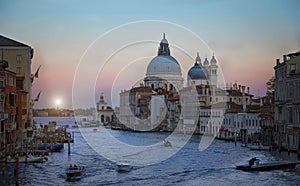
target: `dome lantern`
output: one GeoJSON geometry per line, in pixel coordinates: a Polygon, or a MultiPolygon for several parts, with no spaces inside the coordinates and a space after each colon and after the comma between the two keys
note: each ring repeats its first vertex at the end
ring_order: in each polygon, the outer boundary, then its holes
{"type": "Polygon", "coordinates": [[[201,59],[199,55],[199,52],[197,52],[197,57],[195,59],[195,66],[196,64],[201,66],[202,64],[201,63],[201,59]]]}
{"type": "Polygon", "coordinates": [[[163,33],[163,38],[160,43],[160,45],[158,51],[158,56],[170,56],[170,51],[168,42],[165,37],[165,33],[163,33]]]}

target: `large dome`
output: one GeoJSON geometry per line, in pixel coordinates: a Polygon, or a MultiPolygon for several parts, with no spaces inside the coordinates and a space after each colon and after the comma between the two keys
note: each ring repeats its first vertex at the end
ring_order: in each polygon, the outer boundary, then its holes
{"type": "Polygon", "coordinates": [[[152,59],[147,68],[147,76],[152,75],[180,75],[181,77],[181,69],[179,64],[175,58],[171,56],[165,56],[159,55],[152,59]]]}

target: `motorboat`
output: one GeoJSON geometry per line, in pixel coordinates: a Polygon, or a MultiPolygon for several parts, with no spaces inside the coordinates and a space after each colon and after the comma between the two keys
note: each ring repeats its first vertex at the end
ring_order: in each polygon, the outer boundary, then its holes
{"type": "Polygon", "coordinates": [[[123,161],[121,162],[117,162],[116,165],[116,171],[119,172],[129,172],[132,168],[131,162],[129,161],[123,161]]]}
{"type": "MultiPolygon", "coordinates": [[[[18,157],[18,162],[21,163],[42,163],[49,160],[48,159],[46,156],[34,156],[30,154],[29,155],[28,154],[26,159],[26,156],[22,156],[18,157]]],[[[16,158],[9,156],[7,158],[7,163],[15,163],[16,158]]]]}
{"type": "Polygon", "coordinates": [[[166,140],[164,140],[163,145],[166,147],[172,147],[172,145],[170,141],[166,140]]]}
{"type": "Polygon", "coordinates": [[[84,166],[80,166],[75,164],[76,165],[70,165],[66,170],[66,174],[68,179],[73,179],[73,178],[77,179],[82,177],[83,176],[85,172],[85,168],[84,166]]]}
{"type": "Polygon", "coordinates": [[[250,165],[250,163],[246,165],[240,165],[236,166],[237,171],[238,170],[247,171],[261,171],[278,170],[291,169],[295,169],[295,166],[300,163],[300,162],[294,161],[280,161],[274,162],[262,163],[261,164],[259,160],[255,160],[253,164],[254,165],[250,165]]]}

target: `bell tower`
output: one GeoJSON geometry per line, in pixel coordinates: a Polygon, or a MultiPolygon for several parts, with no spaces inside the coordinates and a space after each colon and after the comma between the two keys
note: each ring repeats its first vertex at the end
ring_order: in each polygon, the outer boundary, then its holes
{"type": "Polygon", "coordinates": [[[213,55],[211,60],[210,63],[209,72],[210,76],[209,77],[210,81],[210,85],[212,85],[217,86],[218,71],[217,73],[218,69],[217,62],[214,55],[213,55]]]}

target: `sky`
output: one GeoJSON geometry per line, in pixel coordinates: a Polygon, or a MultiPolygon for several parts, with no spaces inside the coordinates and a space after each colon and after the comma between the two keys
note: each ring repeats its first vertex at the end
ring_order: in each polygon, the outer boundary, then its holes
{"type": "Polygon", "coordinates": [[[98,68],[96,79],[96,83],[91,79],[93,85],[96,102],[102,91],[110,104],[117,107],[117,103],[112,103],[111,95],[117,96],[116,89],[111,87],[112,82],[122,79],[123,81],[116,84],[128,89],[133,86],[128,73],[128,79],[110,75],[110,72],[118,73],[127,71],[119,67],[119,72],[115,72],[119,63],[113,62],[105,68],[98,64],[105,64],[102,60],[130,41],[145,40],[152,41],[142,45],[133,47],[122,55],[115,55],[117,61],[122,61],[125,66],[132,70],[141,74],[145,74],[147,65],[156,54],[158,44],[162,36],[162,32],[166,32],[167,38],[171,46],[171,52],[185,69],[192,65],[192,60],[180,61],[185,59],[177,51],[176,46],[185,50],[190,56],[195,57],[198,50],[202,59],[211,57],[212,53],[216,56],[221,70],[227,83],[237,82],[250,87],[251,92],[255,95],[264,95],[266,90],[265,84],[274,74],[274,67],[276,58],[282,59],[282,55],[300,50],[300,37],[299,10],[300,4],[298,0],[197,0],[164,0],[160,1],[142,0],[101,0],[97,1],[67,0],[32,0],[22,1],[14,0],[6,1],[0,0],[0,34],[22,42],[31,46],[35,52],[32,64],[32,74],[41,65],[39,77],[34,80],[32,92],[33,98],[42,90],[40,101],[35,104],[34,108],[41,108],[56,107],[56,100],[61,99],[61,108],[73,108],[74,104],[73,95],[75,91],[83,99],[75,99],[81,107],[90,107],[89,102],[84,99],[87,88],[85,81],[77,82],[77,89],[73,89],[74,83],[83,62],[88,60],[87,56],[92,49],[99,52],[93,57],[97,65],[85,65],[87,77],[93,69],[98,68]],[[186,40],[181,45],[179,39],[186,35],[175,36],[177,32],[165,26],[170,24],[187,30],[198,36],[208,46],[207,50],[192,44],[192,40],[186,40]],[[141,23],[148,20],[154,20],[165,23],[163,27],[156,23],[152,27],[139,24],[125,27],[133,22],[141,23]],[[136,59],[134,63],[124,64],[129,59],[134,60],[135,53],[143,53],[144,59],[136,59]]]}

